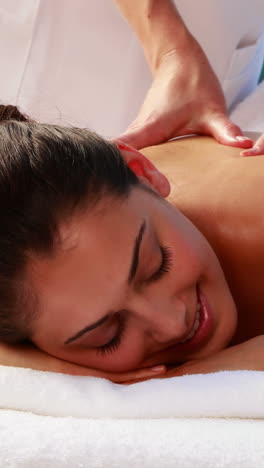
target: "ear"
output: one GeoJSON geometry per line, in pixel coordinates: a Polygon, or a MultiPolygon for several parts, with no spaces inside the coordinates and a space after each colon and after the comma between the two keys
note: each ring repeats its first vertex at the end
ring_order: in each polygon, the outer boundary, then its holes
{"type": "Polygon", "coordinates": [[[164,199],[168,196],[170,192],[170,184],[166,176],[159,171],[150,160],[145,157],[142,153],[124,143],[120,140],[115,140],[114,142],[122,154],[123,158],[126,162],[129,167],[137,176],[142,182],[149,186],[160,194],[164,199]]]}

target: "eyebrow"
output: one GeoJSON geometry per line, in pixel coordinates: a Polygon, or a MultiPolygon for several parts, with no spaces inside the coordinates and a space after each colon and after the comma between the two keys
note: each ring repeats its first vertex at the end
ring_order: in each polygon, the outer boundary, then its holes
{"type": "Polygon", "coordinates": [[[137,236],[135,240],[133,252],[131,265],[129,275],[127,281],[129,285],[133,280],[135,276],[138,267],[139,259],[139,254],[140,248],[142,241],[146,228],[146,220],[144,219],[141,225],[137,236]]]}
{"type": "MultiPolygon", "coordinates": [[[[136,237],[134,244],[133,252],[132,256],[132,260],[127,281],[128,284],[131,284],[136,274],[138,266],[139,260],[139,256],[140,248],[142,241],[146,228],[146,220],[144,219],[140,226],[140,228],[136,237]]],[[[86,333],[93,330],[98,327],[105,323],[111,314],[112,313],[108,313],[97,321],[92,324],[87,326],[65,341],[64,345],[70,344],[78,339],[86,333]]]]}

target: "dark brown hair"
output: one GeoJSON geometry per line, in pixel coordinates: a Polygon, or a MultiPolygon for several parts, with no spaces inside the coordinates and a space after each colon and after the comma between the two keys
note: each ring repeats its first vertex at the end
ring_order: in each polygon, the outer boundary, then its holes
{"type": "Polygon", "coordinates": [[[56,247],[56,238],[59,224],[65,217],[70,215],[85,202],[90,206],[107,194],[119,197],[127,197],[132,186],[138,184],[138,179],[123,161],[121,154],[115,145],[86,129],[72,128],[42,124],[32,121],[22,114],[15,106],[0,106],[0,341],[12,343],[30,339],[34,314],[34,294],[24,280],[25,272],[29,259],[33,255],[52,255],[56,247]]]}

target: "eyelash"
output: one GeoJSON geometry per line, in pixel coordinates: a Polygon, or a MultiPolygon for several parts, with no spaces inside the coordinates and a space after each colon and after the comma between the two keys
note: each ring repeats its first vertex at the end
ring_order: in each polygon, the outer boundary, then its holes
{"type": "MultiPolygon", "coordinates": [[[[121,316],[121,312],[117,314],[117,319],[119,323],[118,331],[116,335],[111,339],[111,341],[104,345],[96,348],[96,352],[101,355],[111,354],[118,349],[120,345],[123,338],[126,326],[125,320],[124,316],[121,316]]],[[[162,260],[161,264],[159,268],[147,281],[148,283],[160,280],[165,274],[169,272],[172,264],[172,253],[170,248],[166,246],[160,246],[160,250],[162,255],[162,260]]]]}
{"type": "Polygon", "coordinates": [[[106,344],[102,346],[96,348],[96,352],[101,355],[111,354],[113,352],[117,350],[123,338],[123,337],[125,330],[125,321],[124,316],[121,316],[121,313],[118,313],[116,318],[117,318],[119,325],[117,334],[106,344]]]}
{"type": "Polygon", "coordinates": [[[165,274],[169,272],[172,265],[172,253],[170,248],[166,246],[160,246],[160,250],[162,255],[162,260],[161,264],[159,268],[147,281],[147,283],[149,283],[160,280],[164,275],[165,274]]]}

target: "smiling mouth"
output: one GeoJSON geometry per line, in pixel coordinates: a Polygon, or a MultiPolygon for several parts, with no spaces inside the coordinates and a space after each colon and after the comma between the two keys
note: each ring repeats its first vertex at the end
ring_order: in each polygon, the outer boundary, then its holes
{"type": "Polygon", "coordinates": [[[191,330],[185,338],[170,346],[163,351],[172,350],[176,353],[177,351],[182,352],[187,352],[197,348],[203,345],[207,342],[212,330],[213,324],[213,317],[211,308],[207,301],[206,297],[201,292],[199,287],[197,284],[197,298],[196,313],[193,325],[191,330]]]}
{"type": "Polygon", "coordinates": [[[187,342],[191,340],[195,334],[200,325],[201,313],[201,305],[199,301],[197,304],[196,310],[196,314],[194,324],[191,330],[191,331],[185,339],[177,343],[178,344],[182,344],[187,342]]]}

